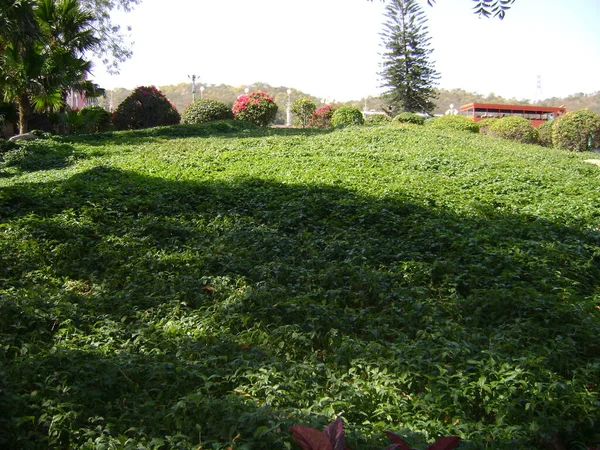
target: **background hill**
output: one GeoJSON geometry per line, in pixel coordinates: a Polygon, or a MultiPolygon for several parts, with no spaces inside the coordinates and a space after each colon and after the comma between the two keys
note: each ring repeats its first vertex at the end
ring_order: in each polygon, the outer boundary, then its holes
{"type": "MultiPolygon", "coordinates": [[[[236,98],[243,93],[246,86],[252,91],[262,90],[273,96],[279,107],[276,123],[284,123],[287,100],[287,87],[275,87],[263,82],[258,82],[245,86],[234,86],[223,84],[206,84],[203,97],[221,101],[231,106],[236,98]]],[[[483,101],[497,103],[532,104],[528,99],[505,98],[492,93],[487,96],[459,89],[438,89],[439,96],[436,102],[437,106],[433,114],[443,114],[452,103],[456,107],[470,102],[483,101]]],[[[600,113],[600,90],[591,94],[577,93],[564,98],[553,97],[543,100],[538,104],[556,106],[565,105],[568,111],[587,108],[600,113]]],[[[333,102],[329,99],[322,99],[300,90],[292,89],[291,102],[303,97],[308,97],[318,105],[325,102],[340,105],[350,105],[355,106],[362,110],[366,104],[368,109],[380,109],[383,103],[380,97],[371,97],[359,99],[348,102],[333,102]]],[[[181,83],[176,85],[159,86],[160,90],[165,94],[179,111],[183,112],[192,100],[191,83],[181,83]]],[[[108,90],[105,98],[101,99],[101,105],[107,109],[113,109],[133,91],[118,87],[118,89],[108,90]]],[[[198,85],[196,98],[200,98],[200,90],[198,85]]]]}

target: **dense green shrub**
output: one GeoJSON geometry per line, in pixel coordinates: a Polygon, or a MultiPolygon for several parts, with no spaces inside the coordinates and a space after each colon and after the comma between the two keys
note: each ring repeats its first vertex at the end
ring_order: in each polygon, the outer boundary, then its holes
{"type": "Polygon", "coordinates": [[[459,131],[477,133],[479,132],[479,125],[471,119],[460,115],[444,115],[446,116],[437,117],[431,120],[426,121],[426,125],[436,129],[459,131]]]}
{"type": "Polygon", "coordinates": [[[172,125],[180,122],[180,116],[178,112],[165,96],[156,88],[152,86],[149,87],[143,86],[137,88],[122,102],[118,106],[113,116],[113,123],[117,129],[121,130],[128,129],[136,129],[149,128],[164,125],[172,125]]]}
{"type": "Polygon", "coordinates": [[[532,144],[537,142],[538,138],[538,133],[536,129],[529,120],[522,117],[514,116],[507,116],[492,123],[489,127],[488,134],[491,136],[516,141],[522,143],[527,143],[532,144]]]}
{"type": "Polygon", "coordinates": [[[273,98],[264,92],[253,92],[249,94],[239,96],[234,103],[233,108],[233,112],[235,119],[247,121],[259,126],[265,127],[274,121],[278,107],[273,98]]]}
{"type": "Polygon", "coordinates": [[[553,128],[552,139],[554,147],[565,149],[572,151],[584,151],[593,149],[600,146],[600,114],[586,109],[576,111],[568,112],[556,120],[553,128]]]}
{"type": "Polygon", "coordinates": [[[331,105],[325,105],[320,107],[314,112],[312,117],[310,126],[314,128],[331,128],[331,121],[333,114],[335,110],[331,105]]]}
{"type": "Polygon", "coordinates": [[[106,110],[99,106],[87,106],[77,112],[80,119],[79,128],[77,131],[87,133],[92,133],[108,131],[110,127],[110,113],[106,110]]]}
{"type": "Polygon", "coordinates": [[[391,122],[392,120],[388,115],[384,114],[369,114],[365,119],[365,124],[374,125],[382,124],[391,122]]]}
{"type": "Polygon", "coordinates": [[[187,107],[182,116],[181,122],[184,124],[191,124],[206,123],[216,121],[233,119],[234,118],[232,110],[224,103],[220,101],[209,99],[198,99],[187,107]]]}
{"type": "Polygon", "coordinates": [[[423,125],[425,121],[424,117],[414,113],[408,112],[402,112],[394,117],[394,122],[415,124],[418,125],[423,125]]]}
{"type": "Polygon", "coordinates": [[[539,145],[547,147],[553,147],[552,141],[552,137],[554,121],[552,120],[543,123],[537,127],[538,133],[538,141],[539,145]]]}
{"type": "Polygon", "coordinates": [[[481,121],[477,122],[479,127],[479,132],[482,134],[489,134],[489,129],[491,125],[499,120],[498,118],[491,117],[480,120],[481,121]]]}
{"type": "Polygon", "coordinates": [[[296,100],[291,106],[291,111],[297,118],[301,126],[305,128],[309,126],[312,118],[316,110],[316,104],[307,97],[296,100]]]}
{"type": "Polygon", "coordinates": [[[364,122],[364,118],[362,112],[358,108],[350,106],[342,106],[333,113],[331,121],[332,126],[336,127],[340,126],[357,125],[362,125],[364,122]]]}

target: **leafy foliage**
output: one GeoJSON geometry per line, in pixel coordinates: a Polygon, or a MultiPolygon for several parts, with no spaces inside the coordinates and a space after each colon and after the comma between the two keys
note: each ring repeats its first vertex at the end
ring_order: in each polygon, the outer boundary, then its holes
{"type": "Polygon", "coordinates": [[[547,121],[543,123],[537,128],[538,132],[538,143],[545,147],[553,147],[552,138],[554,121],[552,119],[551,121],[547,121]]]}
{"type": "Polygon", "coordinates": [[[38,112],[59,110],[64,104],[65,93],[69,89],[86,93],[90,96],[101,95],[102,91],[98,86],[84,79],[86,73],[90,71],[91,63],[84,58],[84,54],[98,46],[99,42],[92,27],[93,17],[90,12],[82,8],[78,0],[40,0],[34,2],[20,1],[11,6],[10,11],[17,11],[14,15],[10,14],[9,22],[18,21],[24,24],[15,28],[4,36],[0,35],[0,89],[5,101],[13,102],[17,105],[19,116],[18,124],[20,133],[25,133],[32,109],[38,112]]]}
{"type": "Polygon", "coordinates": [[[302,127],[305,128],[309,126],[316,110],[316,104],[308,98],[304,97],[297,100],[291,105],[291,112],[296,115],[302,127]]]}
{"type": "Polygon", "coordinates": [[[191,124],[204,123],[216,121],[232,119],[234,118],[232,110],[224,103],[216,100],[206,99],[197,99],[187,107],[182,117],[182,123],[187,124],[191,124]]]}
{"type": "Polygon", "coordinates": [[[489,134],[491,125],[498,121],[500,119],[498,118],[492,117],[488,117],[483,119],[478,122],[477,123],[479,127],[479,132],[482,134],[489,134]]]}
{"type": "Polygon", "coordinates": [[[492,136],[515,141],[522,143],[536,143],[538,140],[538,131],[532,124],[530,121],[522,117],[514,116],[509,116],[497,120],[490,125],[489,128],[488,134],[492,136]]]}
{"type": "Polygon", "coordinates": [[[371,125],[378,125],[388,123],[392,121],[392,119],[386,114],[369,114],[365,119],[365,123],[371,125]]]}
{"type": "Polygon", "coordinates": [[[401,123],[409,123],[419,125],[423,125],[425,121],[425,119],[421,116],[417,114],[408,112],[403,112],[394,117],[393,121],[401,123]]]}
{"type": "Polygon", "coordinates": [[[114,113],[112,118],[114,126],[119,130],[151,128],[152,127],[176,124],[180,122],[180,115],[165,96],[154,86],[142,86],[137,88],[119,105],[114,113]]]}
{"type": "Polygon", "coordinates": [[[593,149],[600,146],[600,114],[589,110],[581,110],[568,112],[556,119],[553,128],[552,139],[554,147],[580,152],[593,149]]]}
{"type": "Polygon", "coordinates": [[[76,112],[80,119],[80,122],[78,131],[86,133],[94,133],[107,131],[110,129],[111,121],[110,122],[111,117],[110,113],[104,109],[98,106],[87,106],[76,112]]]}
{"type": "Polygon", "coordinates": [[[439,129],[468,132],[475,133],[479,133],[479,125],[471,119],[458,115],[444,115],[446,116],[436,117],[424,122],[428,126],[439,129]]]}
{"type": "Polygon", "coordinates": [[[336,127],[340,127],[352,125],[362,125],[364,122],[364,118],[362,112],[358,108],[349,106],[342,106],[334,111],[331,118],[331,122],[332,126],[336,127]]]}
{"type": "Polygon", "coordinates": [[[261,128],[237,121],[52,138],[28,144],[28,156],[18,163],[37,159],[35,167],[12,165],[0,168],[0,448],[215,448],[289,449],[293,439],[287,429],[300,423],[322,431],[342,410],[347,424],[346,444],[353,449],[372,450],[384,448],[383,430],[392,430],[412,448],[426,448],[437,436],[460,436],[463,449],[551,449],[543,441],[549,437],[560,439],[566,448],[597,447],[600,346],[598,203],[600,199],[600,172],[581,155],[426,127],[355,127],[329,131],[261,128]]]}
{"type": "Polygon", "coordinates": [[[425,15],[416,0],[391,0],[386,7],[386,16],[388,20],[384,24],[383,39],[386,50],[383,54],[382,71],[380,75],[383,80],[383,87],[388,88],[385,94],[386,102],[395,110],[409,112],[430,113],[435,107],[433,100],[436,96],[433,86],[439,77],[429,56],[433,50],[429,48],[430,38],[427,32],[425,15]]]}
{"type": "Polygon", "coordinates": [[[264,127],[268,126],[275,118],[278,107],[273,98],[264,92],[253,92],[247,95],[242,95],[237,98],[233,105],[233,113],[235,118],[239,120],[244,120],[259,126],[264,127]]]}

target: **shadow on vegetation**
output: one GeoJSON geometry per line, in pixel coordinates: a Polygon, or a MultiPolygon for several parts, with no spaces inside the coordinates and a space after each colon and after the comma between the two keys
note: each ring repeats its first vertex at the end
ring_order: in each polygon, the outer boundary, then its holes
{"type": "MultiPolygon", "coordinates": [[[[83,154],[76,152],[73,146],[63,143],[52,141],[42,140],[44,141],[37,141],[21,142],[0,155],[0,170],[7,168],[13,168],[20,172],[33,172],[41,170],[56,169],[61,169],[73,164],[75,160],[83,158],[83,154]]],[[[0,177],[8,177],[14,175],[2,170],[0,177]]]]}
{"type": "Polygon", "coordinates": [[[0,189],[0,278],[0,328],[4,366],[0,371],[2,404],[0,442],[9,448],[63,448],[90,445],[143,445],[154,448],[190,448],[201,444],[215,448],[251,443],[253,448],[283,448],[291,439],[286,427],[307,421],[319,429],[343,410],[353,448],[383,448],[383,429],[412,430],[416,442],[449,433],[467,437],[461,448],[542,448],[536,439],[559,435],[567,442],[582,441],[591,445],[597,423],[599,331],[598,284],[600,273],[597,233],[535,218],[488,211],[478,217],[464,217],[409,202],[400,196],[373,199],[342,188],[283,185],[253,178],[223,182],[171,182],[99,166],[64,182],[29,184],[0,189]]]}
{"type": "Polygon", "coordinates": [[[259,137],[271,135],[286,136],[300,135],[304,136],[331,133],[331,129],[272,128],[258,127],[247,122],[234,120],[221,121],[192,125],[178,125],[158,127],[136,130],[74,135],[60,137],[61,141],[75,143],[84,143],[88,145],[106,145],[107,139],[114,145],[141,143],[147,143],[156,140],[164,140],[188,138],[217,136],[221,138],[225,137],[240,138],[247,134],[247,137],[259,137]]]}

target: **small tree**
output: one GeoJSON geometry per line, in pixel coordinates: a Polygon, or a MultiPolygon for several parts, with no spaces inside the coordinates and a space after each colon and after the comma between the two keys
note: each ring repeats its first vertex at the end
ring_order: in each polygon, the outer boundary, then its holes
{"type": "Polygon", "coordinates": [[[291,107],[291,112],[297,116],[300,123],[303,128],[308,127],[311,121],[312,116],[316,110],[316,104],[308,98],[304,97],[295,101],[291,107]]]}
{"type": "Polygon", "coordinates": [[[382,35],[386,51],[383,55],[382,70],[380,74],[383,80],[383,87],[388,89],[385,95],[385,100],[394,112],[404,111],[409,112],[431,113],[435,107],[433,100],[437,95],[433,86],[440,75],[434,70],[433,63],[429,61],[429,56],[432,51],[429,47],[430,38],[428,34],[425,15],[416,0],[390,0],[386,10],[387,22],[384,23],[384,30],[382,35]]]}

